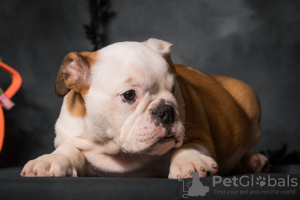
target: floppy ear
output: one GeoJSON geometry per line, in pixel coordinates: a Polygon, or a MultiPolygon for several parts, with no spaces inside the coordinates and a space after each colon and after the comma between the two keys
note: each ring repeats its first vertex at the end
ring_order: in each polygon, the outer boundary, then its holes
{"type": "Polygon", "coordinates": [[[153,38],[151,38],[146,41],[142,42],[142,43],[159,53],[163,57],[166,59],[168,59],[170,56],[171,51],[172,47],[172,44],[168,42],[161,40],[153,38]]]}
{"type": "Polygon", "coordinates": [[[151,38],[146,41],[145,41],[141,43],[149,47],[159,53],[168,63],[170,67],[170,70],[174,73],[176,73],[175,67],[172,61],[171,56],[171,50],[173,45],[171,43],[161,40],[153,38],[151,38]]]}
{"type": "Polygon", "coordinates": [[[90,69],[93,64],[94,64],[95,60],[96,52],[84,52],[80,53],[72,52],[67,55],[63,60],[57,75],[56,83],[55,88],[56,93],[59,97],[63,97],[64,96],[72,89],[76,92],[81,93],[82,95],[86,93],[88,90],[90,86],[90,69]]]}

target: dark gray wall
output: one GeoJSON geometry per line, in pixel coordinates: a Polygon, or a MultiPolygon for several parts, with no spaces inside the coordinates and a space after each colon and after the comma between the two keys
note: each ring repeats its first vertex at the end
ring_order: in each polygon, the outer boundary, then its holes
{"type": "MultiPolygon", "coordinates": [[[[300,88],[300,25],[300,1],[284,0],[190,0],[186,1],[180,0],[112,0],[112,10],[116,13],[108,28],[108,44],[120,41],[142,41],[152,37],[166,40],[174,44],[172,55],[174,62],[186,64],[210,73],[225,75],[237,78],[250,84],[257,92],[261,101],[262,111],[262,126],[263,134],[261,140],[253,150],[279,149],[284,142],[288,144],[290,150],[300,150],[299,144],[300,134],[299,116],[300,88]]],[[[16,103],[16,107],[6,113],[7,126],[5,143],[3,151],[0,155],[0,166],[8,164],[22,164],[29,159],[53,150],[53,140],[54,136],[53,127],[61,105],[61,99],[57,98],[54,92],[54,84],[58,68],[62,59],[68,52],[90,50],[94,48],[85,37],[83,25],[89,23],[88,1],[70,0],[59,1],[31,0],[26,1],[16,0],[2,0],[0,4],[0,55],[6,63],[17,69],[23,77],[23,84],[21,90],[13,99],[16,103]]],[[[6,74],[0,71],[0,86],[6,88],[9,84],[10,79],[6,74]]]]}

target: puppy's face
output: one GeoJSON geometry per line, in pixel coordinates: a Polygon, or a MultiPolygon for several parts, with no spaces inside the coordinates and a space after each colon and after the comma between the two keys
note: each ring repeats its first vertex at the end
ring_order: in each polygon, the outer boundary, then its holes
{"type": "Polygon", "coordinates": [[[104,48],[97,52],[97,59],[89,70],[88,86],[83,95],[85,103],[87,120],[89,129],[92,133],[94,138],[104,142],[109,142],[113,141],[114,146],[127,153],[138,153],[156,155],[160,155],[165,153],[172,148],[181,146],[184,135],[184,130],[181,117],[182,112],[175,97],[179,89],[174,75],[171,71],[170,67],[164,57],[166,53],[170,53],[171,44],[157,40],[149,40],[145,43],[129,42],[117,43],[104,48]]]}

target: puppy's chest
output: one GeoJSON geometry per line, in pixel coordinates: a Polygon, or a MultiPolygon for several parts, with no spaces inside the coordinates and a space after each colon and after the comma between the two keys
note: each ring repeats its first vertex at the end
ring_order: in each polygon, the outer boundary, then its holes
{"type": "Polygon", "coordinates": [[[135,177],[139,178],[154,177],[162,177],[166,178],[168,176],[170,164],[171,153],[166,154],[161,156],[153,156],[131,155],[129,159],[126,155],[120,156],[109,156],[105,159],[103,158],[101,163],[100,159],[90,159],[90,156],[86,156],[88,161],[87,172],[87,176],[111,177],[135,177]]]}

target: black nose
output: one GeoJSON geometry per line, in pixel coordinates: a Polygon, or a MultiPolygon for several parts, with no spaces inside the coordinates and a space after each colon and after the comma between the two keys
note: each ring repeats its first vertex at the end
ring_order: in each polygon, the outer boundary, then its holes
{"type": "Polygon", "coordinates": [[[159,106],[158,106],[156,110],[153,113],[160,121],[162,123],[165,125],[170,125],[174,123],[175,121],[175,115],[174,108],[170,105],[164,104],[159,106]]]}

